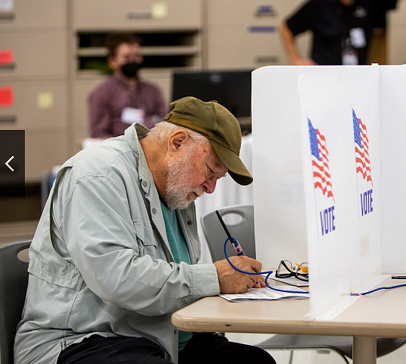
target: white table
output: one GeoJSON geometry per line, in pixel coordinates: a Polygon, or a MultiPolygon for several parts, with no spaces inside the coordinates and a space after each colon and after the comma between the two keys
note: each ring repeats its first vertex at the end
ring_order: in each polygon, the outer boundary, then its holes
{"type": "MultiPolygon", "coordinates": [[[[173,324],[178,328],[186,331],[209,332],[259,333],[280,334],[319,335],[353,336],[353,364],[371,364],[376,363],[376,337],[406,337],[406,312],[404,308],[406,300],[406,288],[399,288],[388,291],[384,291],[361,297],[351,306],[332,320],[312,320],[308,319],[309,307],[309,300],[290,300],[231,303],[219,297],[209,297],[198,301],[176,312],[172,317],[173,324]]],[[[395,285],[395,283],[389,278],[379,286],[395,285]]]]}

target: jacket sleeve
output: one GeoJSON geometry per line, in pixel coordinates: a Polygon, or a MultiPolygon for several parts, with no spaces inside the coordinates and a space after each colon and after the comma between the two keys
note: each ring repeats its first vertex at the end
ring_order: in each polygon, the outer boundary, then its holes
{"type": "Polygon", "coordinates": [[[204,264],[190,265],[183,263],[177,264],[158,257],[154,252],[160,248],[158,239],[148,242],[148,249],[142,245],[142,241],[137,235],[131,216],[125,188],[118,180],[102,176],[84,176],[75,182],[74,187],[63,205],[63,231],[67,247],[74,263],[90,290],[108,304],[128,309],[143,315],[158,315],[171,313],[202,297],[219,294],[219,286],[216,270],[214,264],[204,264]]]}

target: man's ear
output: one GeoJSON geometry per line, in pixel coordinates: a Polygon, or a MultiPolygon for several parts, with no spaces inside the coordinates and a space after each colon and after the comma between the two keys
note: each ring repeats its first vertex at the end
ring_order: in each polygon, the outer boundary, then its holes
{"type": "Polygon", "coordinates": [[[179,129],[171,134],[168,141],[168,149],[175,152],[179,150],[188,142],[189,138],[187,131],[183,129],[179,129]]]}

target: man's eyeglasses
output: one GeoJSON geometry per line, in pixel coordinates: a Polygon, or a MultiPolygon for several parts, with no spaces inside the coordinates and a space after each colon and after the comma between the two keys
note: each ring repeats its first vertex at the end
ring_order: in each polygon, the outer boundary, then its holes
{"type": "Polygon", "coordinates": [[[308,281],[309,279],[308,266],[308,262],[304,262],[299,265],[294,266],[290,261],[286,260],[281,260],[279,264],[278,268],[275,273],[276,278],[284,278],[295,277],[300,280],[304,281],[308,281]]]}

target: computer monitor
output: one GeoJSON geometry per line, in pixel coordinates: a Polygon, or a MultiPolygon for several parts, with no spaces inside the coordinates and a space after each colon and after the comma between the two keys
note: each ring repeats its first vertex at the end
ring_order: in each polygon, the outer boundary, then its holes
{"type": "Polygon", "coordinates": [[[246,126],[248,118],[250,125],[251,109],[251,75],[252,69],[246,69],[242,70],[218,70],[196,71],[178,71],[173,73],[172,96],[172,101],[187,96],[194,96],[204,101],[216,100],[232,112],[240,122],[241,126],[246,126]]]}

